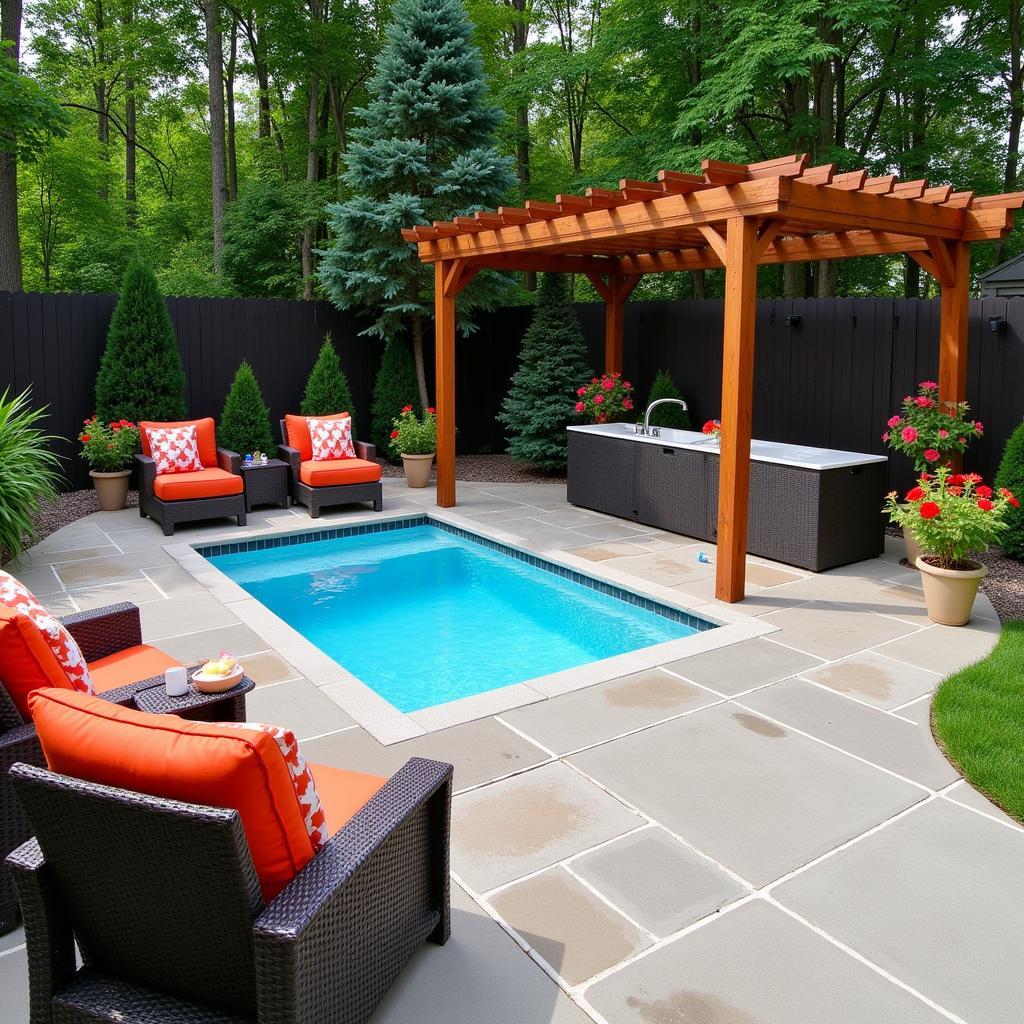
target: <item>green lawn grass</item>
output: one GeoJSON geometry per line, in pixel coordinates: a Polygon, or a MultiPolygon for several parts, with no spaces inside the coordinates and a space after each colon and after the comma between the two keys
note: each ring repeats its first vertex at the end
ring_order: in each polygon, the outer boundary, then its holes
{"type": "Polygon", "coordinates": [[[938,689],[933,706],[933,722],[936,735],[943,744],[950,759],[970,782],[1016,819],[1024,821],[1024,620],[1005,624],[996,647],[987,658],[958,672],[944,681],[938,689]]]}

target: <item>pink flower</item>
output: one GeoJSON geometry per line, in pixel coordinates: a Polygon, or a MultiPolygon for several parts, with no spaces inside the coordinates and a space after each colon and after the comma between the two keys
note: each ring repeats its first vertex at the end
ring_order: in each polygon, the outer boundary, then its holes
{"type": "Polygon", "coordinates": [[[596,404],[601,404],[604,400],[603,394],[597,393],[593,398],[593,402],[596,404]]]}
{"type": "Polygon", "coordinates": [[[625,381],[623,384],[624,389],[627,390],[632,390],[633,388],[632,384],[628,381],[625,381]]]}
{"type": "Polygon", "coordinates": [[[931,408],[935,403],[932,398],[924,396],[918,396],[914,401],[919,408],[931,408]]]}
{"type": "Polygon", "coordinates": [[[940,457],[940,452],[934,448],[925,449],[924,458],[929,462],[936,462],[940,457]]]}
{"type": "Polygon", "coordinates": [[[973,425],[976,432],[979,436],[983,433],[983,426],[981,421],[975,421],[973,425]]]}
{"type": "Polygon", "coordinates": [[[880,436],[884,443],[888,443],[890,438],[890,433],[887,431],[880,436]]]}
{"type": "Polygon", "coordinates": [[[611,378],[605,378],[602,382],[602,386],[605,391],[608,391],[614,388],[616,382],[611,378]]]}
{"type": "Polygon", "coordinates": [[[581,387],[577,389],[576,395],[581,396],[585,394],[587,390],[585,386],[581,386],[581,387]]]}
{"type": "Polygon", "coordinates": [[[918,438],[918,431],[913,427],[908,426],[903,429],[901,433],[902,440],[906,443],[914,443],[918,438]]]}
{"type": "Polygon", "coordinates": [[[894,428],[900,424],[902,418],[898,415],[894,415],[887,421],[887,425],[890,429],[894,428]]]}
{"type": "Polygon", "coordinates": [[[629,411],[633,409],[634,405],[633,401],[629,398],[625,398],[622,403],[625,410],[629,411]]]}
{"type": "Polygon", "coordinates": [[[966,437],[961,437],[958,439],[960,444],[966,444],[966,437]]]}
{"type": "Polygon", "coordinates": [[[949,433],[946,429],[941,429],[937,431],[939,438],[944,439],[949,438],[949,433]]]}
{"type": "Polygon", "coordinates": [[[576,402],[575,405],[575,412],[580,413],[584,411],[584,402],[576,402]]]}
{"type": "Polygon", "coordinates": [[[912,396],[908,395],[906,395],[903,399],[903,404],[907,404],[912,402],[912,396]]]}
{"type": "Polygon", "coordinates": [[[935,381],[926,380],[928,381],[922,381],[919,385],[920,390],[926,390],[933,391],[938,389],[938,385],[935,381]]]}

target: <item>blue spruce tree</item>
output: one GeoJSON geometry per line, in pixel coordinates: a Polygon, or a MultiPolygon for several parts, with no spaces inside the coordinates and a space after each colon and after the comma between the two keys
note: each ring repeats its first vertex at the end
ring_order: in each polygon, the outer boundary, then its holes
{"type": "MultiPolygon", "coordinates": [[[[460,0],[394,0],[393,21],[368,86],[371,102],[357,114],[362,124],[353,133],[344,180],[354,198],[327,207],[334,243],[323,253],[318,274],[327,293],[336,306],[368,311],[375,317],[367,332],[388,341],[407,328],[411,334],[421,405],[428,406],[423,354],[423,322],[433,312],[433,269],[417,260],[415,246],[402,240],[400,229],[496,207],[515,183],[510,159],[498,155],[493,136],[502,116],[500,110],[488,104],[481,57],[472,40],[472,27],[460,0]]],[[[460,295],[460,312],[493,305],[508,279],[499,274],[480,274],[460,295]]]]}

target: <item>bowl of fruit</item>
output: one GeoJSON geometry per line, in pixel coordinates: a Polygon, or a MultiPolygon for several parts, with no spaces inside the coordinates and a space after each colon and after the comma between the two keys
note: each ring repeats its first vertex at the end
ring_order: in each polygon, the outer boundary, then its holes
{"type": "Polygon", "coordinates": [[[198,691],[206,693],[220,693],[228,690],[235,686],[242,680],[243,668],[229,652],[222,652],[218,658],[209,660],[193,673],[192,680],[198,691]]]}

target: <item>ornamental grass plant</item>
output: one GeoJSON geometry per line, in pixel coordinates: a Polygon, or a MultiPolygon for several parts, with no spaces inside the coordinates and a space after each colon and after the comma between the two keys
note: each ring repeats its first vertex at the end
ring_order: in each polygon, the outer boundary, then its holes
{"type": "Polygon", "coordinates": [[[901,502],[896,491],[889,493],[884,510],[889,514],[891,522],[912,530],[927,554],[922,556],[925,561],[942,569],[960,571],[975,569],[978,563],[968,557],[971,552],[983,552],[998,540],[1007,527],[1006,518],[1008,511],[1019,507],[1018,499],[1007,487],[996,490],[986,485],[977,473],[955,473],[942,466],[935,474],[922,473],[916,486],[907,492],[901,502]]]}

